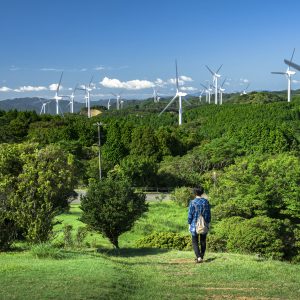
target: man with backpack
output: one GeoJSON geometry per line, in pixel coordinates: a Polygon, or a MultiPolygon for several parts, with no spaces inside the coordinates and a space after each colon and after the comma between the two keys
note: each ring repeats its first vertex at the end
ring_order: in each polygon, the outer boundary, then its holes
{"type": "Polygon", "coordinates": [[[206,237],[208,232],[211,219],[210,205],[208,201],[204,196],[204,190],[201,186],[194,189],[195,199],[190,201],[189,207],[188,218],[189,229],[192,235],[192,241],[193,249],[195,253],[196,257],[195,262],[200,264],[203,260],[206,248],[206,237]],[[200,250],[199,247],[199,236],[200,238],[200,250]]]}

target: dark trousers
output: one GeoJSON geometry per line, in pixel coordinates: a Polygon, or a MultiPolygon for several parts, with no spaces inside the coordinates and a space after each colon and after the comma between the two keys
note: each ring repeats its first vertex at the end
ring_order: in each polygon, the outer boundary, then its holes
{"type": "Polygon", "coordinates": [[[207,234],[201,234],[197,235],[192,235],[192,243],[193,249],[197,258],[199,257],[203,258],[206,250],[206,238],[207,234]],[[199,248],[199,235],[200,237],[200,249],[199,248]],[[201,249],[201,252],[200,250],[201,249]]]}

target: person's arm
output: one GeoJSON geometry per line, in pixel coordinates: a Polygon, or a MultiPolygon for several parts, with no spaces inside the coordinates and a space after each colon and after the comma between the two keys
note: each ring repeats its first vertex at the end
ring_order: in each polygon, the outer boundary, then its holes
{"type": "Polygon", "coordinates": [[[191,225],[193,218],[195,208],[193,204],[192,206],[192,201],[190,201],[188,215],[188,224],[191,225]]]}

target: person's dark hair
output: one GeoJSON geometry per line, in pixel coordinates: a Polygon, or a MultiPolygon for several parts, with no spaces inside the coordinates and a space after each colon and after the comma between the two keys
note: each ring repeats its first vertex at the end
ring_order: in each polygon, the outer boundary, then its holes
{"type": "Polygon", "coordinates": [[[201,196],[204,192],[204,191],[203,187],[199,186],[199,187],[194,188],[194,194],[198,196],[201,196]]]}

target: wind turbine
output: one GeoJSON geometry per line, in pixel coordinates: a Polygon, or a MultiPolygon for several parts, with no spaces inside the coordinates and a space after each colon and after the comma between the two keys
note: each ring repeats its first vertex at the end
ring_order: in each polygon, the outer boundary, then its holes
{"type": "Polygon", "coordinates": [[[206,97],[206,103],[207,101],[210,105],[211,94],[212,88],[211,90],[210,84],[208,87],[200,83],[201,86],[205,89],[206,97]]]}
{"type": "Polygon", "coordinates": [[[213,82],[215,89],[215,103],[217,106],[218,102],[218,78],[219,78],[222,76],[219,74],[218,73],[222,67],[222,64],[216,72],[213,72],[206,64],[206,67],[211,74],[212,74],[213,78],[213,82]]]}
{"type": "Polygon", "coordinates": [[[223,99],[222,101],[223,92],[225,91],[225,88],[223,88],[224,85],[227,79],[228,78],[225,78],[219,89],[220,95],[220,105],[224,104],[223,103],[223,99]]]}
{"type": "Polygon", "coordinates": [[[204,88],[200,93],[199,97],[199,101],[202,102],[202,96],[205,91],[204,88]]]}
{"type": "Polygon", "coordinates": [[[50,103],[52,101],[50,101],[42,103],[42,107],[40,112],[40,116],[42,114],[46,114],[46,105],[50,103]]]}
{"type": "Polygon", "coordinates": [[[92,117],[91,116],[90,103],[90,92],[92,91],[91,84],[92,86],[93,77],[92,75],[90,82],[89,83],[89,84],[84,86],[84,88],[78,88],[78,90],[81,90],[85,91],[85,95],[86,105],[88,112],[88,118],[92,117]]]}
{"type": "Polygon", "coordinates": [[[121,105],[121,93],[117,94],[113,93],[111,94],[116,97],[116,106],[117,110],[119,110],[121,106],[120,103],[121,105]]]}
{"type": "Polygon", "coordinates": [[[70,107],[70,113],[74,113],[74,104],[75,92],[78,88],[77,89],[78,85],[77,83],[76,85],[72,92],[70,96],[65,96],[63,97],[68,97],[70,101],[69,103],[70,107]]]}
{"type": "Polygon", "coordinates": [[[286,75],[286,76],[288,80],[288,88],[287,92],[288,102],[292,101],[291,100],[291,77],[297,73],[295,71],[290,71],[290,65],[294,63],[292,62],[295,50],[295,48],[294,48],[290,61],[284,60],[288,65],[288,68],[286,72],[272,72],[270,73],[275,74],[286,75]]]}
{"type": "Polygon", "coordinates": [[[62,100],[63,97],[61,96],[59,96],[59,90],[61,83],[63,75],[63,73],[62,71],[59,82],[57,86],[55,94],[54,99],[56,102],[56,114],[59,115],[59,101],[62,100]]]}
{"type": "Polygon", "coordinates": [[[153,98],[155,103],[158,103],[160,99],[159,95],[158,97],[158,92],[155,87],[154,89],[153,87],[153,98]]]}
{"type": "Polygon", "coordinates": [[[246,95],[248,93],[246,92],[250,85],[250,83],[248,83],[245,89],[241,91],[243,92],[240,93],[241,97],[242,95],[246,95]]]}
{"type": "Polygon", "coordinates": [[[107,106],[108,111],[110,109],[111,105],[110,103],[111,99],[109,98],[107,106]]]}
{"type": "Polygon", "coordinates": [[[159,115],[161,115],[175,100],[178,96],[179,102],[179,125],[182,125],[182,97],[185,97],[187,94],[179,90],[178,72],[177,65],[177,60],[175,60],[176,76],[176,93],[174,97],[172,99],[164,109],[159,115]]]}

